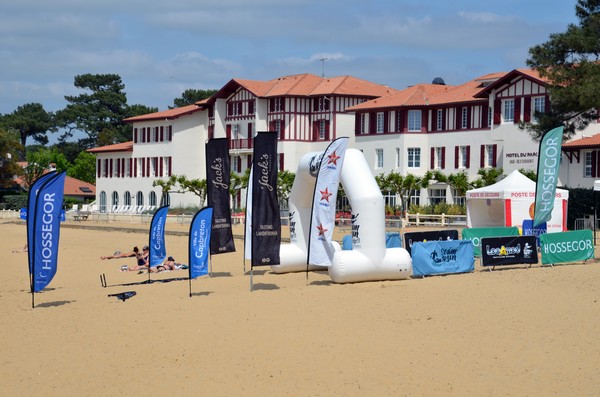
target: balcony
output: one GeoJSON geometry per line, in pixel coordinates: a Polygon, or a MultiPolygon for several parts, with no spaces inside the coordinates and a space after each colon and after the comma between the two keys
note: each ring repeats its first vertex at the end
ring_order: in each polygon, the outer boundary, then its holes
{"type": "Polygon", "coordinates": [[[248,150],[253,148],[253,139],[251,138],[244,138],[240,139],[233,139],[229,140],[229,150],[248,150]]]}

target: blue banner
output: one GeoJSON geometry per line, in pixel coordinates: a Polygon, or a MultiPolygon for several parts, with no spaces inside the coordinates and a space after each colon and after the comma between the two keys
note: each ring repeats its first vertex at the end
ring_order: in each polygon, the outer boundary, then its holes
{"type": "Polygon", "coordinates": [[[34,212],[29,211],[30,218],[33,218],[34,229],[33,234],[34,241],[33,246],[29,246],[27,251],[33,251],[32,255],[34,260],[31,269],[33,273],[32,280],[32,288],[34,292],[38,292],[42,290],[50,283],[57,271],[57,265],[60,230],[60,218],[62,207],[64,192],[64,184],[66,173],[61,171],[61,173],[47,179],[44,184],[40,187],[35,201],[34,212]]]}
{"type": "Polygon", "coordinates": [[[52,171],[41,176],[31,185],[28,196],[27,208],[24,219],[27,219],[27,237],[28,253],[29,271],[30,277],[33,273],[32,267],[33,265],[33,249],[28,248],[33,247],[34,241],[33,237],[34,235],[35,206],[37,196],[40,189],[45,182],[52,177],[56,176],[56,171],[52,171]],[[31,214],[33,215],[27,218],[27,213],[31,214]]]}
{"type": "Polygon", "coordinates": [[[20,209],[19,218],[23,220],[27,220],[27,208],[22,208],[20,209]]]}
{"type": "Polygon", "coordinates": [[[462,273],[474,271],[474,263],[475,261],[473,243],[469,240],[438,240],[426,242],[417,242],[412,245],[412,254],[413,276],[419,276],[441,274],[462,273]]]}
{"type": "Polygon", "coordinates": [[[540,236],[547,233],[547,223],[545,222],[535,227],[533,225],[533,220],[525,219],[522,224],[522,235],[531,235],[536,236],[537,242],[537,246],[540,247],[540,236]]]}
{"type": "Polygon", "coordinates": [[[149,267],[154,267],[162,264],[162,263],[166,257],[165,234],[165,227],[169,206],[163,206],[156,211],[152,219],[150,230],[150,237],[149,246],[150,250],[149,255],[149,267]]]}
{"type": "Polygon", "coordinates": [[[191,222],[189,236],[189,277],[194,278],[208,274],[208,262],[210,251],[210,241],[212,222],[213,211],[212,207],[205,207],[197,212],[191,222]]]}

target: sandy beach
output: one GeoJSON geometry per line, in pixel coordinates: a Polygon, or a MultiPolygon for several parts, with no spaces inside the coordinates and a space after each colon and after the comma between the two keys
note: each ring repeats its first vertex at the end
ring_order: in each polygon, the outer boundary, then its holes
{"type": "MultiPolygon", "coordinates": [[[[250,276],[244,272],[243,240],[236,240],[237,252],[212,256],[212,276],[193,280],[191,299],[185,270],[150,275],[153,280],[173,280],[140,285],[149,275],[119,271],[123,264],[134,264],[134,259],[100,260],[101,256],[147,243],[147,225],[124,225],[68,222],[61,229],[58,273],[48,288],[35,296],[36,308],[31,307],[26,253],[11,253],[26,242],[26,227],[22,221],[0,221],[0,250],[6,257],[0,277],[0,333],[0,396],[109,396],[120,395],[159,396],[507,396],[597,396],[600,392],[600,266],[596,261],[550,267],[512,266],[492,271],[476,266],[474,273],[416,279],[338,285],[331,282],[327,272],[275,274],[268,268],[254,268],[254,291],[250,291],[250,276]],[[132,290],[138,294],[124,302],[107,295],[132,290]],[[102,288],[99,275],[104,274],[108,287],[102,288]]],[[[166,236],[167,252],[179,262],[187,262],[187,225],[167,224],[166,231],[182,234],[166,236]]]]}

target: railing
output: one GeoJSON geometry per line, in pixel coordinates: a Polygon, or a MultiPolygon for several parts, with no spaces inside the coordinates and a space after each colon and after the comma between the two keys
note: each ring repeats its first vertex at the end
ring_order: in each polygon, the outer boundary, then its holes
{"type": "Polygon", "coordinates": [[[3,219],[19,219],[20,217],[20,211],[14,210],[4,210],[4,209],[0,211],[0,218],[3,219]]]}
{"type": "Polygon", "coordinates": [[[229,140],[229,150],[250,149],[252,149],[253,145],[253,143],[252,139],[246,138],[242,138],[244,139],[235,139],[229,140]]]}
{"type": "Polygon", "coordinates": [[[406,213],[406,214],[403,220],[404,222],[404,226],[434,226],[438,225],[442,226],[457,225],[466,225],[466,215],[452,215],[442,214],[438,215],[432,214],[418,214],[420,213],[412,214],[406,213]]]}

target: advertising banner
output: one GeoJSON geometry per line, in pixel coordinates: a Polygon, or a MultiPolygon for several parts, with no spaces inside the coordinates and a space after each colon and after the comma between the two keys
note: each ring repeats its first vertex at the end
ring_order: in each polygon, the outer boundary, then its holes
{"type": "Polygon", "coordinates": [[[435,240],[439,241],[448,240],[458,240],[459,238],[458,231],[454,229],[449,230],[430,231],[422,232],[412,232],[404,233],[404,247],[411,255],[411,249],[414,243],[421,242],[426,242],[435,240]]]}
{"type": "Polygon", "coordinates": [[[43,180],[45,182],[40,186],[35,199],[35,205],[28,212],[30,218],[33,218],[33,245],[28,245],[28,250],[31,254],[33,259],[33,264],[30,264],[30,269],[32,273],[32,292],[38,292],[44,289],[51,281],[55,275],[57,270],[58,255],[60,232],[60,215],[62,210],[62,206],[64,193],[65,172],[61,172],[43,180]]]}
{"type": "Polygon", "coordinates": [[[230,194],[230,164],[228,142],[228,138],[212,138],[206,144],[206,173],[208,206],[213,207],[213,216],[211,236],[210,242],[211,254],[220,254],[230,252],[235,252],[235,247],[231,223],[230,194]]]}
{"type": "Polygon", "coordinates": [[[563,126],[560,126],[544,133],[540,141],[538,160],[537,176],[533,225],[537,226],[543,223],[550,221],[555,200],[556,188],[558,180],[563,132],[563,126]]]}
{"type": "Polygon", "coordinates": [[[435,240],[437,241],[419,242],[414,243],[412,249],[412,256],[413,276],[421,276],[441,274],[462,273],[474,271],[474,265],[475,259],[473,253],[473,245],[471,241],[467,240],[435,240]]]}
{"type": "Polygon", "coordinates": [[[205,207],[197,212],[191,222],[189,236],[189,276],[191,279],[208,274],[208,262],[210,250],[210,243],[211,227],[213,211],[211,207],[205,207]]]}
{"type": "Polygon", "coordinates": [[[544,222],[536,227],[533,226],[533,220],[525,219],[522,224],[522,235],[531,235],[536,236],[537,240],[537,244],[539,248],[540,243],[540,239],[539,237],[543,234],[547,233],[547,223],[544,222]]]}
{"type": "Polygon", "coordinates": [[[542,264],[548,264],[570,262],[583,261],[594,258],[594,249],[593,234],[591,230],[578,230],[565,232],[544,234],[540,236],[541,249],[542,255],[542,264]]]}
{"type": "Polygon", "coordinates": [[[341,171],[348,142],[347,137],[337,139],[330,143],[324,153],[319,165],[313,200],[310,232],[309,235],[309,264],[324,266],[330,266],[334,250],[332,243],[333,230],[335,226],[335,219],[336,203],[341,171]]]}
{"type": "Polygon", "coordinates": [[[281,222],[277,191],[278,158],[277,153],[277,134],[272,132],[260,132],[254,139],[254,148],[252,170],[252,217],[251,266],[267,266],[281,263],[279,253],[281,242],[281,222]]]}
{"type": "Polygon", "coordinates": [[[462,234],[462,240],[470,240],[473,242],[474,250],[474,255],[480,258],[481,254],[481,239],[485,237],[492,237],[515,236],[519,236],[519,229],[515,226],[513,227],[491,227],[471,228],[467,228],[463,229],[462,234]]]}
{"type": "Polygon", "coordinates": [[[154,267],[162,264],[166,257],[165,234],[165,227],[169,206],[163,206],[158,209],[153,216],[150,227],[149,250],[149,258],[148,256],[149,267],[154,267]]]}
{"type": "Polygon", "coordinates": [[[536,236],[507,236],[505,237],[489,237],[481,239],[482,253],[481,262],[482,266],[495,266],[519,264],[534,264],[538,263],[538,259],[536,243],[536,236]]]}

